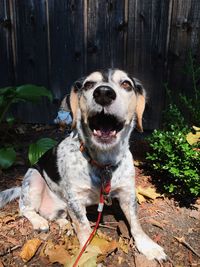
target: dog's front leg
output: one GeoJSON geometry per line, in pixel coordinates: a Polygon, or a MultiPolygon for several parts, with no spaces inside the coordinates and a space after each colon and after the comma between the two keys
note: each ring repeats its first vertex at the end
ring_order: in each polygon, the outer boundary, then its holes
{"type": "Polygon", "coordinates": [[[68,207],[68,211],[74,225],[77,236],[81,247],[83,247],[83,246],[87,240],[91,232],[91,227],[86,215],[86,207],[80,204],[78,201],[75,200],[73,201],[68,202],[69,206],[68,207]]]}
{"type": "Polygon", "coordinates": [[[165,260],[167,256],[164,252],[163,248],[157,244],[146,235],[142,229],[139,222],[137,218],[137,204],[136,200],[135,193],[134,191],[129,192],[125,192],[121,191],[119,195],[119,202],[122,209],[130,225],[131,231],[131,233],[135,241],[136,246],[139,251],[143,254],[150,260],[156,259],[157,260],[165,260]]]}

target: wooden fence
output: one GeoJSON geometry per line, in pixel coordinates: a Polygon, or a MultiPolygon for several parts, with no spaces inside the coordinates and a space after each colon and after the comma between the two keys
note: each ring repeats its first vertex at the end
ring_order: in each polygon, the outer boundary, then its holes
{"type": "Polygon", "coordinates": [[[0,87],[19,84],[32,83],[45,86],[53,92],[54,102],[50,104],[45,100],[36,106],[29,104],[22,104],[16,111],[16,115],[20,117],[27,122],[51,122],[55,116],[59,101],[63,95],[69,91],[70,86],[74,80],[91,71],[101,68],[113,67],[127,70],[142,81],[148,93],[148,101],[144,123],[146,129],[152,129],[159,126],[162,111],[165,104],[165,92],[163,84],[167,80],[175,95],[182,90],[190,90],[185,76],[182,72],[190,48],[195,58],[200,59],[200,0],[194,0],[57,0],[0,0],[0,87]]]}

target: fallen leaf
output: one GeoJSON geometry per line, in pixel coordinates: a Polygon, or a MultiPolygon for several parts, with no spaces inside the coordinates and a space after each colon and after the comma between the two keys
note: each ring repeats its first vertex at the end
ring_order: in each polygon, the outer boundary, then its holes
{"type": "Polygon", "coordinates": [[[63,245],[54,244],[52,240],[48,240],[44,245],[45,246],[41,249],[40,256],[44,257],[46,256],[48,257],[50,262],[52,263],[56,263],[57,262],[64,265],[67,261],[71,261],[71,257],[67,250],[65,246],[63,245]]]}
{"type": "Polygon", "coordinates": [[[49,250],[48,257],[49,257],[49,261],[52,263],[56,263],[57,262],[64,265],[67,261],[71,260],[71,258],[69,254],[65,248],[64,247],[64,246],[59,245],[55,245],[55,247],[51,250],[49,250]]]}
{"type": "Polygon", "coordinates": [[[136,196],[139,204],[143,204],[141,203],[146,202],[146,200],[144,196],[138,193],[137,188],[136,190],[136,196]]]}
{"type": "MultiPolygon", "coordinates": [[[[90,244],[87,248],[86,250],[81,257],[78,264],[79,267],[96,267],[97,265],[97,257],[100,253],[101,255],[101,250],[97,247],[90,244]]],[[[79,254],[79,252],[73,258],[73,259],[65,264],[65,267],[72,267],[77,258],[79,254]]]]}
{"type": "Polygon", "coordinates": [[[139,167],[141,165],[141,161],[137,160],[133,160],[134,166],[139,167]]]}
{"type": "Polygon", "coordinates": [[[35,254],[37,251],[42,242],[40,239],[36,238],[30,240],[28,240],[23,247],[21,252],[20,255],[20,256],[23,260],[25,262],[29,261],[35,254]]]}
{"type": "MultiPolygon", "coordinates": [[[[80,258],[78,266],[81,267],[96,267],[97,265],[97,263],[99,263],[105,259],[107,255],[111,253],[113,251],[118,247],[118,242],[117,242],[114,240],[107,240],[110,239],[106,236],[105,238],[100,238],[97,234],[92,240],[89,246],[88,246],[86,250],[80,258]]],[[[78,252],[73,258],[71,261],[66,263],[65,267],[72,267],[75,261],[79,254],[78,252]]]]}
{"type": "Polygon", "coordinates": [[[157,193],[156,192],[155,188],[150,187],[144,188],[143,188],[140,186],[138,186],[137,189],[137,193],[145,197],[149,198],[153,200],[159,197],[161,197],[161,195],[157,193]]]}
{"type": "Polygon", "coordinates": [[[19,215],[16,214],[9,214],[5,216],[2,221],[3,223],[7,224],[12,221],[15,221],[17,216],[19,215]]]}
{"type": "Polygon", "coordinates": [[[162,224],[154,219],[150,218],[148,221],[148,222],[157,227],[161,228],[163,231],[163,227],[164,228],[162,224]]]}
{"type": "Polygon", "coordinates": [[[95,246],[99,248],[101,252],[101,254],[108,254],[115,250],[117,247],[117,242],[115,240],[109,241],[102,238],[100,238],[97,236],[96,236],[92,239],[91,244],[93,246],[95,246]]]}
{"type": "Polygon", "coordinates": [[[195,133],[191,132],[186,135],[186,139],[189,144],[192,145],[196,143],[200,142],[200,128],[193,126],[193,128],[195,131],[195,133]]]}
{"type": "Polygon", "coordinates": [[[128,241],[120,237],[118,242],[119,246],[120,249],[127,254],[128,254],[129,250],[129,244],[126,242],[128,241]]]}

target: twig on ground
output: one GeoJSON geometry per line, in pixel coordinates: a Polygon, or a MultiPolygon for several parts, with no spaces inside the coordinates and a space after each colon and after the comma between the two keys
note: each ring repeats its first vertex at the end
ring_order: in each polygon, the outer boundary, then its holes
{"type": "MultiPolygon", "coordinates": [[[[114,227],[107,225],[103,224],[99,224],[99,226],[105,228],[109,229],[116,230],[116,227],[114,227]]],[[[96,225],[96,223],[92,223],[91,226],[92,227],[96,225]]]]}
{"type": "Polygon", "coordinates": [[[185,238],[184,237],[178,238],[180,237],[176,237],[174,236],[175,239],[180,243],[184,245],[189,249],[197,256],[200,258],[200,254],[194,250],[190,244],[186,242],[185,238]]]}
{"type": "Polygon", "coordinates": [[[10,247],[5,250],[1,252],[0,253],[1,258],[3,256],[4,256],[9,253],[17,249],[22,247],[22,245],[15,245],[17,246],[10,247]]]}

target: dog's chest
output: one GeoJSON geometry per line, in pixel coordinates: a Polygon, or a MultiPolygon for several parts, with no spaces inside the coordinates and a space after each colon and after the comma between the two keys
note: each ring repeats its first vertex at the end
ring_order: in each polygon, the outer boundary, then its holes
{"type": "MultiPolygon", "coordinates": [[[[59,190],[66,200],[67,198],[68,202],[71,199],[76,199],[82,202],[86,206],[97,203],[98,204],[102,178],[101,175],[102,174],[101,170],[91,165],[88,161],[80,151],[79,146],[80,146],[78,141],[71,138],[68,138],[59,145],[57,154],[58,160],[57,164],[61,179],[59,183],[59,190]]],[[[106,179],[111,179],[111,193],[115,198],[115,191],[118,191],[122,184],[127,183],[127,177],[133,176],[132,157],[128,154],[122,161],[117,169],[111,173],[111,177],[103,177],[106,179]]]]}

